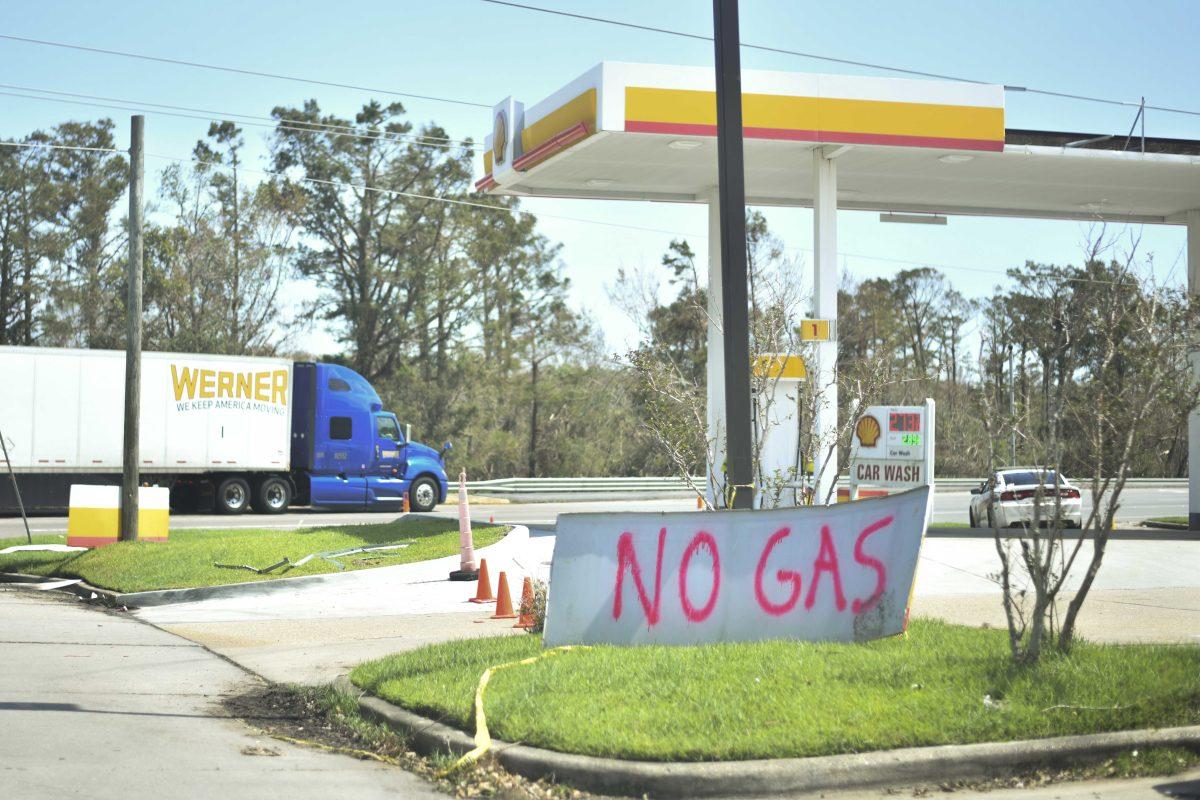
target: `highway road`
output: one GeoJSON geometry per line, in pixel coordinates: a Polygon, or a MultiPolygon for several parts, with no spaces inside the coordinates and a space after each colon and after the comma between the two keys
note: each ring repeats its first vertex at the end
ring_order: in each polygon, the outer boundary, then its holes
{"type": "MultiPolygon", "coordinates": [[[[485,521],[491,516],[496,522],[526,524],[538,528],[553,527],[559,514],[577,512],[630,511],[680,511],[694,509],[694,500],[678,497],[642,497],[624,499],[586,500],[561,499],[542,502],[516,502],[498,505],[476,504],[472,509],[473,520],[485,521]]],[[[309,509],[296,509],[280,516],[248,514],[235,517],[206,514],[172,515],[172,528],[296,528],[320,524],[356,524],[378,522],[388,518],[387,514],[375,512],[328,512],[309,509]]],[[[1132,526],[1149,517],[1187,515],[1187,490],[1183,487],[1139,487],[1126,488],[1118,518],[1118,527],[1132,526]]],[[[966,524],[970,492],[956,488],[938,491],[935,496],[934,521],[966,524]]],[[[34,532],[64,532],[66,527],[66,517],[31,517],[30,526],[34,532]]],[[[0,538],[23,536],[24,531],[20,518],[7,517],[0,519],[0,538]]],[[[456,511],[453,505],[440,507],[436,513],[454,515],[456,511]]]]}

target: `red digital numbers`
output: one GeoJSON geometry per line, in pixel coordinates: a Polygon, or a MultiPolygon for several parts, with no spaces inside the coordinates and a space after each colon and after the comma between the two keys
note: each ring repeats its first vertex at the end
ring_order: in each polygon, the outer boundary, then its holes
{"type": "Polygon", "coordinates": [[[921,415],[918,413],[890,413],[889,418],[889,430],[893,432],[902,432],[907,433],[916,432],[920,432],[921,428],[920,419],[921,415]]]}

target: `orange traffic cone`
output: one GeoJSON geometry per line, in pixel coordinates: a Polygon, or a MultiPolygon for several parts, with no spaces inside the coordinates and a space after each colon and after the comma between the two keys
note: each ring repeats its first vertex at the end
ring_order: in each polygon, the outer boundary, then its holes
{"type": "Polygon", "coordinates": [[[518,616],[514,613],[506,573],[501,571],[499,577],[497,593],[498,595],[496,611],[490,618],[493,619],[514,619],[518,616]]]}
{"type": "Polygon", "coordinates": [[[703,510],[704,506],[704,499],[701,495],[697,495],[696,502],[696,508],[699,510],[703,510]]]}
{"type": "Polygon", "coordinates": [[[525,577],[520,605],[520,614],[518,620],[514,625],[514,628],[522,628],[527,629],[535,626],[534,615],[534,592],[531,577],[525,577]]]}
{"type": "Polygon", "coordinates": [[[406,490],[403,494],[402,505],[402,513],[409,514],[411,510],[409,493],[406,490]]]}
{"type": "Polygon", "coordinates": [[[492,591],[486,559],[481,559],[479,569],[479,575],[477,585],[477,592],[475,597],[470,599],[470,602],[483,604],[484,603],[495,602],[496,599],[492,591]]]}

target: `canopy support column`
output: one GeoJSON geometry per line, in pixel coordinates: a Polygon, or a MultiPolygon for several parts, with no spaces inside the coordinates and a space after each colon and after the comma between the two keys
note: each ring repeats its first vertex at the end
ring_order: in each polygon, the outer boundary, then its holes
{"type": "Polygon", "coordinates": [[[708,276],[707,299],[707,437],[711,463],[710,472],[706,477],[708,502],[715,508],[725,507],[723,471],[726,455],[724,344],[721,321],[722,313],[723,282],[722,278],[720,209],[718,193],[714,190],[708,200],[708,276]]]}
{"type": "MultiPolygon", "coordinates": [[[[1200,407],[1191,411],[1188,418],[1188,465],[1189,487],[1188,499],[1189,517],[1189,527],[1193,530],[1200,530],[1200,407]]],[[[1200,209],[1187,211],[1187,253],[1188,293],[1194,296],[1200,294],[1200,209]]],[[[1193,350],[1190,354],[1193,376],[1200,381],[1200,350],[1193,350]]],[[[1193,331],[1193,335],[1200,335],[1200,332],[1193,331]]]]}
{"type": "Polygon", "coordinates": [[[817,396],[814,424],[814,504],[836,501],[836,485],[838,474],[837,424],[838,404],[836,323],[837,315],[837,184],[836,161],[827,154],[825,148],[818,147],[813,150],[814,286],[814,317],[830,320],[831,340],[816,343],[816,365],[810,373],[817,396]]]}

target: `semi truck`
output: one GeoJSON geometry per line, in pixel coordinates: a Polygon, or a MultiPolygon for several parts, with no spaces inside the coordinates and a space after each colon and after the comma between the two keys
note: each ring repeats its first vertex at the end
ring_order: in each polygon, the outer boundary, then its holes
{"type": "MultiPolygon", "coordinates": [[[[175,510],[211,509],[234,515],[252,508],[259,513],[278,514],[295,505],[351,509],[401,509],[407,493],[412,510],[428,511],[447,497],[445,462],[449,441],[440,450],[406,439],[405,429],[365,378],[343,365],[272,358],[145,352],[141,360],[139,463],[142,484],[168,487],[175,510]]],[[[121,484],[122,465],[125,353],[116,351],[4,346],[0,348],[0,425],[9,463],[26,509],[50,512],[67,507],[70,484],[121,484]]],[[[0,473],[0,511],[15,511],[19,508],[11,480],[0,473]]]]}

